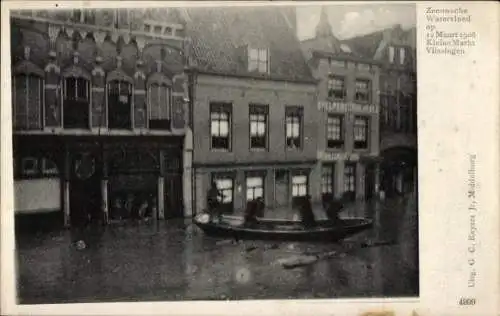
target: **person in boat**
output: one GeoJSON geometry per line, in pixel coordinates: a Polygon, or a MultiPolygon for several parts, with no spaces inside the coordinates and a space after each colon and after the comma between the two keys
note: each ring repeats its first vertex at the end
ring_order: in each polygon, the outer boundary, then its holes
{"type": "Polygon", "coordinates": [[[262,198],[260,197],[247,203],[247,207],[245,211],[244,220],[245,225],[251,225],[257,223],[257,217],[263,217],[263,213],[265,205],[262,198]]]}
{"type": "Polygon", "coordinates": [[[312,210],[312,207],[310,199],[311,199],[310,195],[308,195],[300,199],[299,210],[300,212],[302,225],[305,227],[314,227],[316,224],[316,222],[314,214],[312,210]]]}
{"type": "Polygon", "coordinates": [[[211,217],[220,219],[221,215],[220,209],[219,206],[219,198],[222,198],[223,196],[221,192],[217,187],[215,182],[212,182],[209,190],[207,194],[208,210],[211,217]]]}
{"type": "Polygon", "coordinates": [[[323,206],[328,219],[335,224],[340,224],[341,220],[338,214],[342,211],[343,207],[344,207],[342,199],[334,198],[333,198],[329,201],[324,201],[324,205],[323,206]]]}

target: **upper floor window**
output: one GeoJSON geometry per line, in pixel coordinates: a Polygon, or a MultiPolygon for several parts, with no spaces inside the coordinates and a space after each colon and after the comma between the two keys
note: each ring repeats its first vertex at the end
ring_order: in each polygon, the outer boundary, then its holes
{"type": "Polygon", "coordinates": [[[249,48],[248,53],[248,71],[251,72],[257,71],[261,73],[267,73],[269,68],[269,63],[268,65],[269,57],[269,53],[267,49],[263,49],[249,48]]]}
{"type": "Polygon", "coordinates": [[[343,133],[343,117],[340,115],[329,114],[327,118],[327,148],[342,148],[344,144],[343,133]]]}
{"type": "Polygon", "coordinates": [[[356,80],[355,85],[356,89],[355,94],[355,100],[361,102],[369,102],[370,100],[370,82],[367,80],[356,80]]]}
{"type": "Polygon", "coordinates": [[[114,27],[117,28],[123,28],[128,26],[130,22],[130,10],[128,9],[123,8],[121,9],[115,9],[114,16],[114,27]]]}
{"type": "Polygon", "coordinates": [[[149,128],[154,129],[170,129],[171,117],[171,92],[170,87],[165,84],[159,84],[156,83],[149,85],[148,90],[149,119],[149,128]]]}
{"type": "Polygon", "coordinates": [[[231,148],[231,106],[230,104],[216,103],[210,105],[210,124],[211,146],[212,149],[219,149],[230,150],[231,148]]]}
{"type": "Polygon", "coordinates": [[[249,111],[250,133],[250,149],[263,149],[267,148],[267,126],[268,106],[262,105],[250,105],[249,111]]]}
{"type": "Polygon", "coordinates": [[[54,161],[45,157],[27,156],[19,157],[14,157],[14,173],[16,178],[45,178],[57,176],[59,175],[59,171],[57,166],[54,161]],[[17,160],[21,160],[19,164],[17,160]],[[16,169],[19,168],[19,170],[16,169]]]}
{"type": "Polygon", "coordinates": [[[83,78],[75,77],[65,78],[63,86],[64,106],[63,112],[64,114],[63,120],[65,128],[87,128],[89,125],[89,115],[90,85],[89,81],[83,78]]]}
{"type": "Polygon", "coordinates": [[[247,201],[251,201],[256,199],[259,198],[264,198],[264,177],[260,176],[250,176],[246,178],[246,191],[247,201]]]}
{"type": "Polygon", "coordinates": [[[357,116],[356,116],[354,120],[354,148],[357,149],[367,149],[368,147],[368,131],[369,119],[365,117],[357,116]]]}
{"type": "Polygon", "coordinates": [[[399,53],[399,61],[402,66],[405,62],[406,54],[406,49],[404,48],[400,48],[399,53]]]}
{"type": "Polygon", "coordinates": [[[72,14],[71,18],[74,23],[82,23],[80,24],[87,23],[94,23],[95,21],[95,11],[90,9],[74,9],[76,10],[72,10],[72,14]]]}
{"type": "Polygon", "coordinates": [[[344,78],[338,77],[332,77],[328,79],[328,96],[329,98],[340,99],[344,99],[346,94],[345,83],[345,82],[344,78]]]}
{"type": "Polygon", "coordinates": [[[108,83],[108,125],[110,128],[125,129],[130,129],[132,126],[132,109],[131,105],[132,99],[132,85],[128,82],[119,80],[115,80],[108,83]]]}
{"type": "Polygon", "coordinates": [[[15,92],[13,96],[14,113],[13,114],[14,118],[13,123],[15,129],[41,129],[43,94],[43,79],[32,74],[28,75],[15,75],[14,80],[15,92]]]}
{"type": "Polygon", "coordinates": [[[288,149],[296,149],[301,148],[302,142],[302,130],[303,108],[301,107],[287,106],[285,111],[286,117],[285,121],[286,127],[285,126],[286,132],[286,145],[288,149]]]}
{"type": "Polygon", "coordinates": [[[390,63],[393,63],[394,61],[395,52],[395,48],[392,46],[390,46],[388,50],[388,58],[390,63]]]}

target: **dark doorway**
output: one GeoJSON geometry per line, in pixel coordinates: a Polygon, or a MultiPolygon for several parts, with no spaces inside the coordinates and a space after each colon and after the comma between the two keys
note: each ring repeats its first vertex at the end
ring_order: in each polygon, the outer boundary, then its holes
{"type": "Polygon", "coordinates": [[[368,164],[367,166],[366,164],[365,175],[365,199],[368,200],[372,199],[374,195],[375,189],[375,166],[372,164],[368,164]]]}
{"type": "Polygon", "coordinates": [[[164,190],[164,209],[165,218],[170,218],[183,217],[183,187],[182,174],[183,168],[182,164],[181,153],[176,151],[166,151],[164,154],[165,177],[164,190]]]}
{"type": "Polygon", "coordinates": [[[98,161],[95,154],[88,152],[73,154],[71,158],[70,183],[70,217],[72,226],[81,226],[90,223],[96,223],[102,220],[101,203],[101,195],[100,178],[98,170],[98,161]]]}

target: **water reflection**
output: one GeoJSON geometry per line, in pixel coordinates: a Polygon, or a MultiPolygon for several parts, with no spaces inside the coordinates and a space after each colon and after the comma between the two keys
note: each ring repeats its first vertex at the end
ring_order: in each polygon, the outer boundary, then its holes
{"type": "Polygon", "coordinates": [[[417,295],[418,269],[415,247],[417,234],[411,221],[416,221],[415,212],[406,203],[398,209],[374,208],[358,210],[364,214],[371,211],[376,223],[374,229],[349,239],[339,245],[322,245],[301,243],[238,242],[208,238],[190,223],[182,220],[101,228],[79,232],[78,238],[66,231],[37,236],[24,236],[18,239],[19,273],[19,292],[22,303],[96,302],[103,301],[209,299],[321,298],[341,297],[417,295]],[[295,255],[320,253],[338,249],[337,255],[308,266],[295,269],[285,269],[276,261],[295,255]],[[379,240],[385,238],[396,238],[398,243],[387,246],[363,248],[350,247],[366,240],[379,240]],[[86,241],[87,248],[79,251],[72,242],[80,237],[86,241]]]}

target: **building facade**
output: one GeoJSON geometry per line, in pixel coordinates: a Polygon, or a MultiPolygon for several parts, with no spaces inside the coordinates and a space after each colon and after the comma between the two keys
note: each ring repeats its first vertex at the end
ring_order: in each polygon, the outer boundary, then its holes
{"type": "Polygon", "coordinates": [[[300,44],[295,35],[295,23],[287,11],[268,8],[213,8],[200,10],[190,10],[189,35],[192,39],[197,65],[195,91],[193,142],[194,203],[197,213],[206,209],[206,194],[213,182],[223,194],[222,202],[228,213],[238,213],[245,208],[247,202],[261,197],[268,208],[289,207],[293,205],[295,198],[309,194],[315,201],[320,199],[320,175],[315,171],[317,143],[317,128],[316,83],[301,54],[300,44]]]}
{"type": "Polygon", "coordinates": [[[340,42],[332,33],[325,8],[323,8],[317,28],[315,37],[302,42],[303,52],[315,76],[319,80],[317,108],[319,112],[318,119],[318,163],[316,168],[321,175],[321,194],[324,199],[343,196],[351,200],[371,198],[378,188],[379,180],[378,164],[379,148],[379,103],[378,92],[380,68],[378,64],[370,59],[362,58],[353,52],[349,46],[340,42]]]}
{"type": "Polygon", "coordinates": [[[184,168],[190,169],[190,148],[185,146],[186,134],[190,135],[188,56],[186,50],[185,26],[180,13],[173,9],[130,10],[126,9],[66,10],[12,11],[11,18],[13,145],[15,185],[15,214],[36,213],[57,213],[66,225],[75,225],[89,220],[106,223],[110,221],[144,215],[156,218],[168,218],[191,213],[191,191],[182,188],[190,188],[191,174],[185,175],[184,168]]]}
{"type": "Polygon", "coordinates": [[[416,59],[416,28],[411,28],[404,30],[399,24],[394,27],[346,41],[347,43],[362,52],[368,58],[372,58],[380,64],[381,70],[379,85],[380,95],[380,147],[382,159],[382,186],[387,195],[399,194],[411,191],[416,188],[417,174],[417,96],[416,59]]]}

